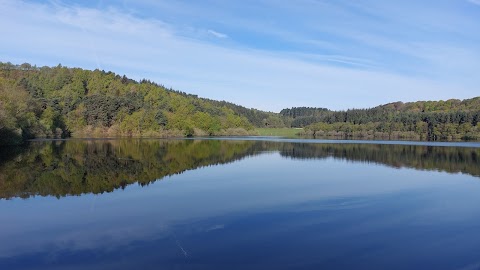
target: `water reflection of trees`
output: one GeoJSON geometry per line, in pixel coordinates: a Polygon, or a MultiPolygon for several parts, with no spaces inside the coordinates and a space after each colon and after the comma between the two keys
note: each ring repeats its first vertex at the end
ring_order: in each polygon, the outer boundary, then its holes
{"type": "Polygon", "coordinates": [[[153,140],[119,140],[115,141],[69,141],[34,143],[26,150],[1,166],[0,173],[0,198],[21,197],[25,198],[35,195],[45,196],[50,195],[57,196],[78,195],[86,193],[97,193],[110,192],[133,183],[145,185],[169,175],[179,174],[187,170],[212,165],[230,162],[244,157],[253,153],[254,142],[224,141],[213,140],[207,141],[179,140],[175,141],[153,140]]]}
{"type": "Polygon", "coordinates": [[[167,176],[181,173],[188,170],[211,165],[228,163],[265,151],[279,151],[282,156],[297,159],[321,159],[330,157],[352,161],[383,164],[394,167],[406,167],[425,170],[437,170],[452,173],[460,172],[480,177],[480,167],[478,161],[480,154],[480,148],[440,147],[404,145],[344,144],[317,144],[258,141],[190,140],[102,140],[92,141],[72,140],[70,141],[42,142],[32,143],[29,148],[4,150],[0,154],[0,198],[21,197],[25,198],[36,195],[45,196],[50,195],[58,197],[81,194],[110,192],[133,183],[146,185],[167,176]]]}
{"type": "Polygon", "coordinates": [[[383,164],[397,168],[404,167],[413,168],[423,170],[432,170],[443,171],[451,173],[464,173],[476,176],[480,176],[480,148],[454,147],[443,147],[412,145],[363,144],[302,144],[282,144],[280,149],[282,156],[303,159],[316,159],[330,157],[352,161],[383,164]]]}

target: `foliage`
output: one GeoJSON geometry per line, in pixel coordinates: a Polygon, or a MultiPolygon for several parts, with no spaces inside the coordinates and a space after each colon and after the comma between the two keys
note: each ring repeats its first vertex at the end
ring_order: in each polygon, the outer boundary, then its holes
{"type": "Polygon", "coordinates": [[[253,130],[254,126],[262,126],[264,119],[274,119],[277,125],[284,124],[278,115],[247,108],[223,101],[213,101],[170,89],[144,79],[138,82],[111,72],[96,70],[92,71],[75,68],[69,68],[59,65],[55,67],[37,67],[26,63],[19,65],[0,63],[0,145],[17,144],[28,138],[41,137],[91,136],[169,136],[173,134],[187,136],[202,134],[214,135],[225,134],[227,130],[238,130],[242,133],[253,130]]]}
{"type": "Polygon", "coordinates": [[[232,103],[207,99],[171,89],[144,79],[139,82],[117,74],[97,69],[93,71],[76,68],[69,68],[59,65],[55,67],[37,67],[27,63],[19,65],[0,62],[0,145],[20,144],[27,139],[43,137],[61,137],[78,136],[82,137],[147,136],[166,137],[175,136],[238,135],[254,133],[254,128],[305,128],[304,134],[316,136],[378,138],[401,138],[431,140],[480,140],[480,97],[465,100],[425,101],[405,103],[397,102],[366,109],[355,109],[343,111],[333,111],[323,108],[298,107],[283,110],[279,113],[267,112],[243,107],[232,103]]]}
{"type": "Polygon", "coordinates": [[[397,102],[379,106],[369,109],[355,109],[344,111],[332,111],[321,108],[295,108],[282,110],[281,114],[292,119],[291,123],[292,127],[305,127],[305,134],[314,136],[343,137],[381,138],[394,139],[401,138],[427,140],[480,140],[480,131],[478,124],[480,117],[480,96],[474,99],[438,101],[424,101],[405,103],[397,102]]]}
{"type": "Polygon", "coordinates": [[[302,132],[302,129],[296,128],[257,128],[256,130],[259,136],[271,136],[290,137],[298,137],[298,134],[302,132]]]}

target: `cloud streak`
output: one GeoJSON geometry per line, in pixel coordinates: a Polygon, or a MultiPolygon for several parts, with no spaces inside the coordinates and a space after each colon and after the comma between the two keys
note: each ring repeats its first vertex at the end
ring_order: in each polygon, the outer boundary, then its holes
{"type": "Polygon", "coordinates": [[[208,33],[218,38],[228,38],[228,35],[221,33],[210,29],[206,31],[208,32],[208,33]]]}
{"type": "Polygon", "coordinates": [[[480,5],[480,0],[466,0],[469,2],[476,5],[480,5]]]}

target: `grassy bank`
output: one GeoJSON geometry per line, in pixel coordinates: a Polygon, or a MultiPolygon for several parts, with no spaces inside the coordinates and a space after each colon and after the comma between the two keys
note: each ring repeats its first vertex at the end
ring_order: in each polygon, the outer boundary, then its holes
{"type": "Polygon", "coordinates": [[[254,130],[256,130],[259,136],[272,136],[291,137],[297,137],[297,133],[303,132],[303,129],[299,128],[258,128],[254,130]]]}

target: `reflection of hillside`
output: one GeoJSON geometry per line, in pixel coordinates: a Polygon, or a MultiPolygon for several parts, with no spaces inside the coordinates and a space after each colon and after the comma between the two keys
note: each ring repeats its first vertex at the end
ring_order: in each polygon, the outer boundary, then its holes
{"type": "Polygon", "coordinates": [[[13,148],[0,154],[0,198],[21,197],[25,198],[36,195],[45,196],[50,195],[59,197],[79,194],[109,192],[133,183],[146,185],[164,177],[200,167],[231,162],[265,151],[279,151],[282,156],[298,159],[320,159],[330,157],[359,162],[371,162],[396,167],[406,167],[418,169],[446,171],[452,173],[460,172],[480,177],[480,148],[444,147],[401,145],[350,144],[316,144],[262,141],[202,140],[103,140],[93,141],[71,140],[70,141],[42,142],[31,143],[30,147],[17,150],[13,148]]]}
{"type": "Polygon", "coordinates": [[[31,147],[17,156],[12,160],[3,164],[0,169],[0,198],[25,197],[36,195],[46,196],[51,195],[59,197],[69,195],[78,195],[86,193],[98,193],[109,192],[135,182],[141,185],[146,185],[165,176],[181,173],[186,170],[212,165],[231,162],[252,154],[256,143],[251,141],[204,141],[182,140],[175,141],[143,140],[120,140],[116,141],[71,141],[32,143],[31,147]]]}
{"type": "Polygon", "coordinates": [[[330,157],[352,161],[379,163],[394,167],[406,167],[424,170],[435,170],[456,173],[460,172],[476,176],[480,176],[480,148],[452,147],[439,147],[412,145],[386,145],[364,144],[298,144],[287,143],[279,145],[282,156],[303,159],[314,159],[330,157]]]}

